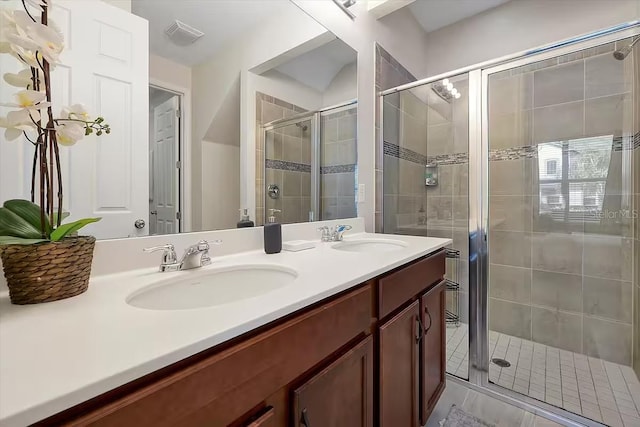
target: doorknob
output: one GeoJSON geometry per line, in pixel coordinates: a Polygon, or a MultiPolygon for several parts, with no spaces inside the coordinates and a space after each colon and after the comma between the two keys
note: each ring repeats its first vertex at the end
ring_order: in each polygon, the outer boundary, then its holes
{"type": "Polygon", "coordinates": [[[142,219],[137,219],[134,223],[135,228],[139,229],[143,229],[146,225],[146,222],[142,219]]]}
{"type": "Polygon", "coordinates": [[[150,211],[150,214],[153,215],[157,215],[157,210],[153,210],[155,211],[150,211]]]}

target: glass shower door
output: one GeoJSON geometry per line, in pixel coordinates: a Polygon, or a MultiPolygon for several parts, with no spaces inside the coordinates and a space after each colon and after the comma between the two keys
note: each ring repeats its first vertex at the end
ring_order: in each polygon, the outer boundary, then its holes
{"type": "Polygon", "coordinates": [[[633,264],[640,254],[637,237],[638,183],[638,134],[640,128],[638,86],[639,74],[637,50],[622,60],[614,58],[613,52],[632,41],[628,39],[535,62],[521,60],[515,68],[504,65],[484,72],[485,82],[488,161],[487,229],[488,329],[488,379],[491,383],[596,421],[612,425],[627,425],[627,419],[640,421],[640,401],[632,397],[640,388],[633,362],[638,318],[634,313],[633,296],[639,292],[633,264]]]}

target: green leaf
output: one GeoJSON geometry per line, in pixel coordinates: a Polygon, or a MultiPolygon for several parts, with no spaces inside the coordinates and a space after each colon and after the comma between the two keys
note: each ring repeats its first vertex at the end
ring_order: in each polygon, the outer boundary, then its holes
{"type": "Polygon", "coordinates": [[[0,245],[30,245],[45,242],[49,241],[45,239],[27,239],[18,237],[8,236],[0,236],[0,245]]]}
{"type": "MultiPolygon", "coordinates": [[[[17,215],[29,223],[33,227],[38,230],[41,230],[41,224],[40,207],[37,205],[27,200],[19,199],[15,199],[11,200],[4,201],[4,207],[17,215]]],[[[49,235],[51,231],[51,225],[47,216],[45,214],[45,226],[46,234],[49,235]]]]}
{"type": "Polygon", "coordinates": [[[11,236],[32,239],[38,239],[42,237],[39,227],[35,228],[31,224],[21,217],[17,215],[7,208],[1,207],[0,210],[0,236],[11,236]]]}
{"type": "MultiPolygon", "coordinates": [[[[63,211],[62,213],[61,220],[63,220],[68,217],[70,216],[70,212],[63,211]]],[[[57,214],[57,210],[54,214],[53,219],[54,219],[53,223],[54,225],[57,224],[58,212],[57,214]]]]}
{"type": "Polygon", "coordinates": [[[85,218],[67,224],[63,224],[51,233],[51,241],[58,241],[68,235],[77,231],[88,224],[96,222],[102,218],[85,218]]]}

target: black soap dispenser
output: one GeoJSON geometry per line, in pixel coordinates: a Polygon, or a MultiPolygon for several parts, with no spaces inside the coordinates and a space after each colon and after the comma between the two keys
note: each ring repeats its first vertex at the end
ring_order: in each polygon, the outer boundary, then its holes
{"type": "Polygon", "coordinates": [[[281,224],[276,222],[275,213],[280,213],[281,211],[277,209],[269,209],[270,213],[267,224],[264,225],[264,249],[266,254],[271,254],[280,253],[282,248],[282,239],[281,224]]]}
{"type": "Polygon", "coordinates": [[[237,228],[241,228],[254,227],[254,222],[250,220],[250,218],[248,214],[248,209],[244,208],[246,209],[240,209],[241,213],[242,212],[241,216],[241,220],[237,223],[237,228]]]}

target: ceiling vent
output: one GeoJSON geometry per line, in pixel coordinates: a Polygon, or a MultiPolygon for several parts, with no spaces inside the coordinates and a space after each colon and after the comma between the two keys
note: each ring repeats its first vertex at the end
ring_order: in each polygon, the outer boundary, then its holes
{"type": "Polygon", "coordinates": [[[176,19],[165,31],[171,41],[178,45],[183,46],[189,45],[193,43],[202,37],[204,33],[176,19]]]}

